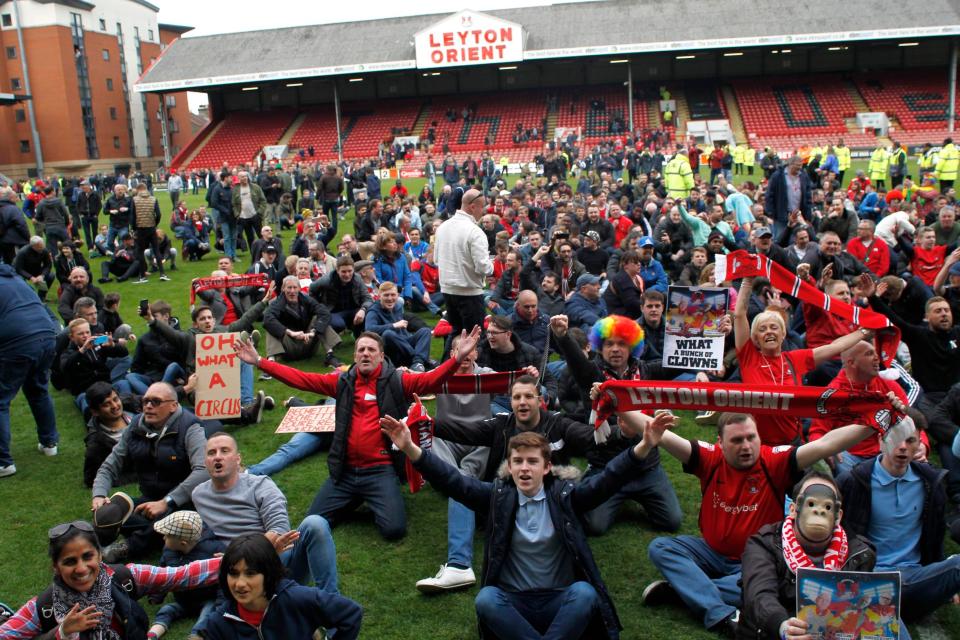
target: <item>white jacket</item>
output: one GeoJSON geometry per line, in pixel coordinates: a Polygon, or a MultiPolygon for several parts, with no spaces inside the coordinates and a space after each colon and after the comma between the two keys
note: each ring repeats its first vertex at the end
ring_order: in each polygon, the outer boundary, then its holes
{"type": "Polygon", "coordinates": [[[473,217],[459,209],[450,219],[440,225],[435,237],[434,252],[435,261],[438,267],[441,293],[465,296],[482,295],[485,276],[493,274],[493,264],[489,254],[487,238],[473,217]]]}

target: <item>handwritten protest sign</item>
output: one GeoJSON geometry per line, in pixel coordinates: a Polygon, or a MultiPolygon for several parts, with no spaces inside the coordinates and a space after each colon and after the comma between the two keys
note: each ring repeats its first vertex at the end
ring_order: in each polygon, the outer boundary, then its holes
{"type": "Polygon", "coordinates": [[[335,431],[335,405],[311,405],[307,406],[290,407],[277,429],[276,434],[307,432],[314,433],[331,432],[335,431]]]}
{"type": "Polygon", "coordinates": [[[670,286],[668,296],[663,357],[663,366],[669,368],[704,370],[719,370],[723,358],[724,336],[719,330],[720,319],[727,313],[729,297],[727,289],[670,286]]]}
{"type": "Polygon", "coordinates": [[[233,349],[234,342],[239,339],[239,333],[212,333],[196,335],[196,367],[197,379],[195,413],[201,419],[218,419],[235,418],[241,416],[240,381],[240,361],[233,349]]]}
{"type": "Polygon", "coordinates": [[[797,573],[797,617],[809,624],[807,632],[812,638],[831,638],[835,640],[898,640],[900,629],[900,572],[869,573],[800,568],[797,573]]]}

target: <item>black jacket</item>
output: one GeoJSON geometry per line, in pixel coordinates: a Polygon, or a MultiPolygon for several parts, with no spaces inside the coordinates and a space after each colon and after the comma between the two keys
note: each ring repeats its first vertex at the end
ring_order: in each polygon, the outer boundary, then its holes
{"type": "Polygon", "coordinates": [[[328,308],[307,295],[300,293],[298,297],[299,308],[294,308],[288,305],[283,295],[277,297],[269,305],[264,313],[263,323],[264,329],[277,339],[282,340],[288,330],[308,332],[313,331],[321,338],[330,322],[331,315],[328,308]]]}
{"type": "Polygon", "coordinates": [[[102,202],[100,196],[93,190],[88,194],[80,190],[76,202],[77,211],[81,216],[97,218],[102,207],[102,202]]]}
{"type": "Polygon", "coordinates": [[[104,294],[99,288],[91,284],[87,284],[86,289],[81,292],[67,282],[63,287],[58,304],[58,310],[66,325],[75,317],[73,308],[76,301],[82,297],[90,297],[95,301],[98,311],[103,309],[104,303],[104,294]]]}
{"type": "Polygon", "coordinates": [[[70,215],[61,198],[55,195],[47,196],[37,204],[34,217],[37,222],[42,222],[46,229],[66,229],[67,223],[70,219],[70,215]]]}
{"type": "Polygon", "coordinates": [[[606,304],[608,313],[625,316],[632,319],[639,318],[642,314],[643,301],[641,297],[642,293],[626,271],[620,270],[610,278],[610,282],[603,295],[603,299],[606,304]]]}
{"type": "Polygon", "coordinates": [[[67,260],[63,254],[58,253],[54,261],[54,267],[57,279],[66,288],[69,284],[69,275],[73,268],[78,267],[82,267],[87,271],[89,280],[92,281],[92,274],[89,263],[81,251],[75,250],[73,254],[72,263],[67,260]]]}
{"type": "Polygon", "coordinates": [[[13,267],[23,278],[28,279],[40,275],[47,276],[53,267],[53,261],[50,252],[46,249],[39,252],[35,251],[30,245],[25,245],[19,249],[15,257],[13,267]]]}
{"type": "Polygon", "coordinates": [[[107,364],[107,358],[120,358],[129,355],[126,347],[118,345],[93,348],[81,353],[76,345],[71,342],[60,358],[60,369],[67,387],[72,395],[76,396],[84,392],[95,382],[102,381],[111,382],[111,371],[107,364]]]}
{"type": "MultiPolygon", "coordinates": [[[[584,634],[585,638],[619,638],[621,626],[613,603],[594,560],[580,519],[582,515],[603,503],[625,484],[642,473],[643,465],[630,451],[624,451],[601,472],[577,483],[571,478],[562,478],[552,474],[544,479],[544,486],[553,525],[573,563],[577,579],[589,582],[597,592],[599,600],[598,606],[602,624],[595,617],[584,634]]],[[[487,514],[486,537],[481,585],[499,586],[504,564],[508,556],[519,504],[518,490],[510,477],[485,482],[464,475],[426,451],[415,465],[435,488],[481,514],[487,514]]]]}
{"type": "Polygon", "coordinates": [[[507,354],[499,354],[491,349],[487,340],[482,340],[478,347],[478,353],[477,364],[499,372],[514,371],[530,366],[536,367],[542,373],[542,383],[546,388],[549,399],[556,399],[558,388],[556,377],[544,368],[544,354],[532,346],[522,342],[517,335],[513,334],[510,338],[515,350],[507,354]]]}
{"type": "Polygon", "coordinates": [[[116,195],[111,195],[107,200],[104,206],[104,211],[108,216],[110,222],[110,226],[114,228],[124,228],[129,226],[130,220],[133,210],[133,202],[131,197],[117,198],[116,195]]]}
{"type": "MultiPolygon", "coordinates": [[[[935,468],[925,463],[910,462],[911,469],[923,480],[925,499],[921,516],[920,561],[924,566],[940,561],[944,557],[943,542],[946,529],[945,514],[947,499],[944,481],[947,471],[935,468]]],[[[839,476],[838,482],[843,498],[843,515],[842,524],[849,535],[868,536],[871,517],[872,497],[871,477],[875,466],[879,460],[879,456],[857,464],[850,472],[839,476]]]]}
{"type": "Polygon", "coordinates": [[[927,415],[929,432],[937,442],[953,442],[960,424],[960,382],[952,386],[943,400],[938,403],[931,413],[927,415]]]}
{"type": "Polygon", "coordinates": [[[12,245],[16,247],[22,246],[28,243],[31,234],[24,215],[20,209],[13,203],[5,200],[0,202],[0,244],[7,245],[12,245]]]}
{"type": "MultiPolygon", "coordinates": [[[[117,442],[107,432],[96,417],[91,417],[87,424],[87,433],[84,439],[85,447],[83,475],[84,482],[87,487],[91,487],[101,465],[112,451],[117,442]]],[[[130,469],[126,469],[121,483],[126,484],[133,482],[137,479],[130,469]]],[[[128,426],[134,416],[130,413],[123,412],[128,426]]]]}
{"type": "Polygon", "coordinates": [[[312,283],[309,290],[310,296],[327,307],[334,312],[357,309],[368,311],[373,304],[372,297],[359,275],[355,274],[350,284],[343,285],[337,272],[333,271],[319,278],[312,283]],[[350,297],[353,307],[343,307],[340,303],[340,291],[341,285],[350,287],[350,297]]]}
{"type": "Polygon", "coordinates": [[[167,367],[172,363],[176,362],[182,366],[186,364],[182,359],[184,354],[174,345],[162,336],[155,327],[150,327],[148,331],[138,338],[131,366],[131,371],[145,375],[153,380],[160,380],[163,376],[167,367]]]}
{"type": "MultiPolygon", "coordinates": [[[[742,568],[741,586],[744,604],[739,623],[737,638],[741,640],[775,638],[779,637],[780,623],[796,615],[796,574],[789,570],[785,562],[782,545],[782,521],[764,526],[747,541],[741,560],[742,568]]],[[[848,540],[849,549],[846,563],[842,566],[843,571],[872,572],[876,561],[876,553],[872,542],[859,535],[849,535],[848,540]]]]}
{"type": "MultiPolygon", "coordinates": [[[[491,481],[495,478],[499,465],[506,460],[508,440],[522,431],[516,425],[516,419],[514,413],[500,413],[480,422],[465,423],[454,420],[437,421],[435,425],[435,437],[453,442],[477,446],[485,446],[490,447],[487,465],[482,480],[491,481]]],[[[532,431],[541,434],[551,442],[551,459],[554,464],[568,464],[572,455],[582,456],[593,450],[595,446],[593,427],[554,412],[540,410],[540,421],[532,431]]]]}

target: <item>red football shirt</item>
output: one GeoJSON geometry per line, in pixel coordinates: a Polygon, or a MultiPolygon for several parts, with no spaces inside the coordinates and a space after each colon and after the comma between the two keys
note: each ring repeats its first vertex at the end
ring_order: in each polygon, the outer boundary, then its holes
{"type": "Polygon", "coordinates": [[[708,545],[718,553],[733,559],[739,559],[748,538],[753,535],[763,526],[783,519],[785,493],[798,481],[801,474],[796,461],[796,447],[786,446],[770,447],[762,444],[758,461],[749,469],[739,470],[726,463],[719,445],[691,440],[692,453],[683,470],[697,476],[701,482],[702,499],[699,521],[701,533],[708,545]]]}
{"type": "MultiPolygon", "coordinates": [[[[801,386],[804,375],[814,368],[813,349],[805,349],[783,352],[777,357],[764,356],[751,340],[747,342],[737,352],[742,381],[749,384],[760,384],[784,386],[801,386]]],[[[773,446],[792,443],[802,434],[800,418],[787,415],[757,415],[755,418],[762,443],[773,446]]]]}

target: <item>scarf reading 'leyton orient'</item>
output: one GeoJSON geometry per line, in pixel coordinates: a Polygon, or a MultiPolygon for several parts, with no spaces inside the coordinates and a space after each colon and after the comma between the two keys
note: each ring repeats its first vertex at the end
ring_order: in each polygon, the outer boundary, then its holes
{"type": "Polygon", "coordinates": [[[215,289],[223,289],[239,287],[251,287],[266,288],[269,283],[269,279],[266,273],[260,273],[258,274],[239,274],[226,276],[199,278],[193,280],[191,284],[190,299],[190,304],[193,305],[197,294],[204,291],[215,289]]]}
{"type": "MultiPolygon", "coordinates": [[[[442,393],[451,394],[502,394],[508,392],[514,380],[524,374],[523,370],[482,374],[461,374],[452,376],[442,387],[442,393]]],[[[410,432],[412,441],[424,451],[429,451],[432,447],[434,419],[430,417],[420,399],[409,406],[406,424],[410,432]]],[[[405,466],[408,483],[411,493],[416,493],[422,488],[425,482],[410,460],[406,458],[405,466]]]]}
{"type": "Polygon", "coordinates": [[[900,341],[900,332],[885,316],[875,311],[846,303],[825,293],[767,257],[759,254],[751,254],[744,250],[738,250],[726,255],[716,255],[715,279],[717,283],[755,276],[767,277],[774,288],[808,304],[815,305],[832,314],[840,317],[861,327],[878,331],[876,338],[878,352],[882,361],[887,367],[896,354],[897,347],[900,341]]]}
{"type": "Polygon", "coordinates": [[[888,399],[880,392],[801,386],[648,381],[629,381],[611,380],[601,384],[599,396],[594,401],[590,419],[595,429],[595,440],[599,443],[605,442],[611,431],[607,419],[615,413],[638,410],[675,409],[706,411],[732,411],[755,414],[775,414],[802,417],[830,417],[870,426],[884,434],[889,427],[894,413],[888,399]]]}

